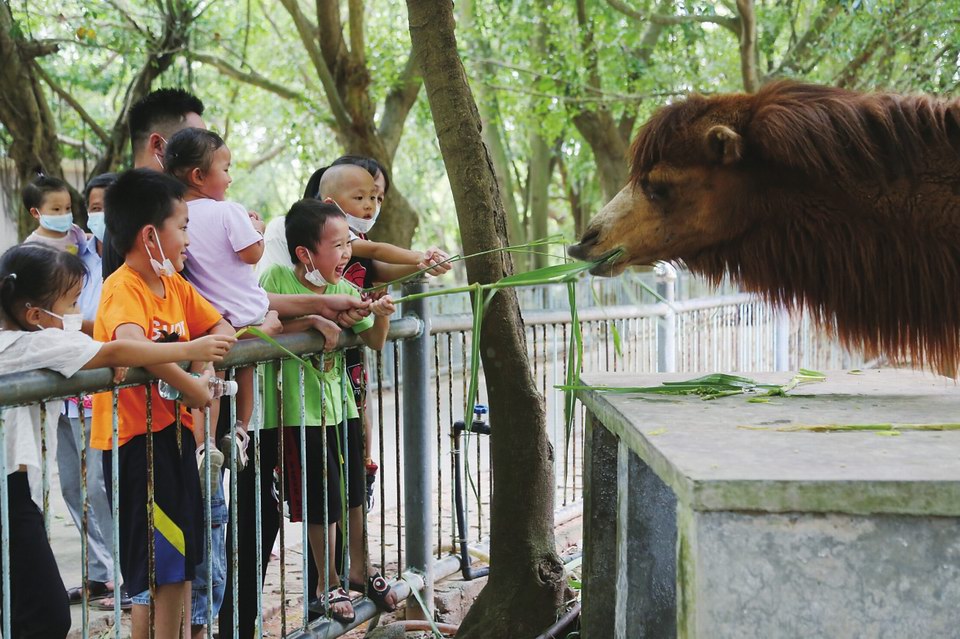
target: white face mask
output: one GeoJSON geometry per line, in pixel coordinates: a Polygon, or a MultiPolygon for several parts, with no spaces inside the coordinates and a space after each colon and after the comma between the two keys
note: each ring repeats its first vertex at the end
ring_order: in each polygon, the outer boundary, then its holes
{"type": "Polygon", "coordinates": [[[41,311],[51,316],[61,320],[62,324],[62,330],[67,331],[78,331],[82,329],[83,316],[78,313],[60,315],[46,309],[39,308],[41,311]]]}
{"type": "Polygon", "coordinates": [[[151,267],[157,276],[173,276],[177,271],[170,260],[164,256],[156,230],[154,230],[160,255],[163,261],[162,263],[155,260],[145,241],[144,245],[149,257],[151,267]]]}
{"type": "Polygon", "coordinates": [[[368,219],[359,218],[345,213],[346,218],[349,228],[355,232],[361,234],[367,234],[373,227],[376,222],[379,215],[379,208],[378,206],[373,217],[368,219]]]}
{"type": "Polygon", "coordinates": [[[308,282],[317,287],[326,287],[329,283],[316,268],[312,260],[312,256],[308,254],[312,270],[307,270],[304,275],[304,277],[308,282]]]}

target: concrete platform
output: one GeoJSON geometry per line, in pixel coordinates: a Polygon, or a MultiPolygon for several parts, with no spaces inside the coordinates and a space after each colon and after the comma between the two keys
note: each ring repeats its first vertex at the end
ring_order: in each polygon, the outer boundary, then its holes
{"type": "MultiPolygon", "coordinates": [[[[743,395],[705,401],[697,397],[580,392],[589,412],[585,474],[584,637],[848,637],[960,637],[960,441],[960,431],[905,431],[896,437],[869,431],[819,433],[777,429],[832,424],[939,424],[960,422],[960,387],[952,380],[911,371],[827,372],[827,382],[800,387],[788,397],[752,404],[743,395]]],[[[692,375],[602,375],[584,376],[585,384],[624,387],[653,386],[692,375]]],[[[751,375],[757,382],[786,384],[789,373],[751,375]]]]}

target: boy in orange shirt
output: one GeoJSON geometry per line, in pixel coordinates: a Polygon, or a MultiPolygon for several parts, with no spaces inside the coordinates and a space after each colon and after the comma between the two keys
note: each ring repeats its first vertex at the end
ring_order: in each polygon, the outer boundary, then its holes
{"type": "MultiPolygon", "coordinates": [[[[154,630],[157,638],[179,637],[185,620],[189,625],[191,596],[190,583],[203,553],[203,519],[198,472],[190,429],[197,428],[187,407],[201,409],[211,402],[209,382],[213,370],[209,362],[194,362],[192,370],[204,373],[195,378],[174,364],[151,366],[146,370],[181,391],[180,430],[176,426],[175,403],[161,398],[155,385],[151,386],[154,510],[154,536],[149,538],[147,514],[147,399],[145,387],[121,389],[118,398],[118,449],[120,556],[121,571],[134,603],[132,637],[148,637],[151,582],[148,566],[149,544],[154,544],[155,588],[153,592],[155,609],[154,630]]],[[[185,341],[207,334],[233,334],[233,329],[188,282],[176,274],[184,268],[188,218],[183,185],[170,176],[144,169],[133,169],[121,175],[105,194],[106,225],[115,249],[126,257],[123,265],[104,281],[94,329],[95,340],[106,341],[122,338],[160,342],[185,341]]],[[[104,477],[112,477],[112,402],[110,394],[95,395],[91,445],[104,451],[104,477]]]]}

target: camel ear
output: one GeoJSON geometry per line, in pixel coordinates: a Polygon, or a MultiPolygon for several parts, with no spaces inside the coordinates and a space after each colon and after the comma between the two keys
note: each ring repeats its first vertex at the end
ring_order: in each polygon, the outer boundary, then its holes
{"type": "Polygon", "coordinates": [[[715,125],[707,131],[705,139],[706,149],[709,157],[718,164],[729,165],[737,162],[742,158],[743,150],[743,140],[741,136],[730,128],[724,125],[715,125]]]}

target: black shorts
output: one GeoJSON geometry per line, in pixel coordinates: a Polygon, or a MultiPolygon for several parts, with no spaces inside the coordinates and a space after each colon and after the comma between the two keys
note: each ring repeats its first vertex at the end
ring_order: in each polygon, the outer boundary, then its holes
{"type": "MultiPolygon", "coordinates": [[[[154,544],[156,585],[189,582],[195,578],[195,567],[203,558],[203,513],[193,434],[182,425],[179,445],[176,424],[153,434],[154,478],[154,544]]],[[[147,434],[136,436],[118,448],[119,506],[120,567],[128,592],[135,595],[149,589],[147,494],[147,434]]],[[[110,451],[105,451],[103,458],[104,474],[109,486],[112,462],[110,451]]]]}
{"type": "MultiPolygon", "coordinates": [[[[347,426],[347,439],[345,452],[342,425],[326,426],[327,450],[323,450],[323,428],[316,426],[306,426],[307,464],[307,519],[310,524],[336,523],[342,519],[342,504],[340,486],[340,478],[343,467],[339,462],[339,452],[343,450],[347,468],[343,474],[348,508],[355,508],[363,505],[366,493],[363,428],[360,419],[349,419],[347,426]],[[323,454],[326,454],[327,481],[323,481],[323,454]],[[326,520],[324,512],[323,494],[326,494],[326,520]],[[337,436],[341,438],[338,447],[337,436]]],[[[290,509],[291,521],[302,521],[302,487],[300,455],[301,427],[284,427],[283,431],[284,437],[284,464],[285,496],[290,509]]]]}

